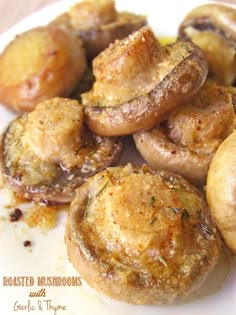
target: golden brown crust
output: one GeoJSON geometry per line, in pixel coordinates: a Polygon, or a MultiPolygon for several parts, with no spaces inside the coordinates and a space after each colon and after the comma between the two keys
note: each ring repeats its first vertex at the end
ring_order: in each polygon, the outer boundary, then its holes
{"type": "Polygon", "coordinates": [[[83,120],[82,113],[82,107],[77,101],[60,98],[54,98],[38,105],[34,111],[29,114],[24,114],[12,122],[3,136],[1,143],[1,168],[7,182],[13,190],[19,195],[25,198],[47,203],[54,204],[69,203],[76,188],[80,186],[88,177],[93,175],[116,162],[120,155],[122,147],[122,143],[120,139],[100,137],[93,134],[85,127],[82,127],[83,120]],[[67,115],[63,115],[66,111],[67,115]]]}
{"type": "Polygon", "coordinates": [[[97,290],[115,299],[136,304],[157,304],[170,303],[187,295],[198,288],[214,266],[219,256],[220,242],[214,226],[211,221],[206,204],[199,193],[188,183],[178,176],[162,171],[155,171],[147,166],[141,167],[135,167],[128,165],[124,167],[109,168],[105,171],[91,178],[77,191],[71,204],[67,222],[65,240],[70,261],[86,281],[97,290]]]}
{"type": "Polygon", "coordinates": [[[0,66],[1,70],[0,77],[0,100],[3,104],[16,111],[24,112],[32,110],[38,102],[56,96],[68,96],[81,78],[86,68],[86,63],[85,52],[82,46],[81,40],[75,37],[72,33],[65,29],[64,29],[52,25],[44,27],[39,27],[28,31],[18,36],[8,45],[0,56],[0,66]]]}
{"type": "Polygon", "coordinates": [[[219,147],[213,159],[208,172],[206,190],[208,203],[209,203],[211,213],[227,245],[235,255],[236,253],[236,170],[235,166],[236,144],[236,131],[234,131],[219,147]]]}
{"type": "MultiPolygon", "coordinates": [[[[169,73],[148,93],[116,107],[98,107],[94,104],[85,107],[85,114],[87,123],[90,129],[96,133],[102,135],[110,136],[131,134],[138,131],[152,128],[159,122],[165,118],[170,111],[193,96],[199,90],[205,79],[207,74],[207,64],[204,56],[201,50],[191,42],[179,41],[176,43],[165,47],[167,54],[172,54],[172,59],[176,58],[175,62],[169,66],[169,73]]],[[[168,61],[167,57],[164,62],[168,61]]]]}
{"type": "Polygon", "coordinates": [[[162,124],[155,127],[153,129],[135,134],[134,138],[137,149],[146,161],[157,168],[163,168],[181,175],[196,185],[204,185],[206,180],[207,172],[211,161],[220,143],[233,131],[235,124],[235,114],[233,108],[231,97],[227,88],[220,87],[214,84],[206,83],[199,93],[193,97],[190,101],[180,108],[172,112],[162,124]]]}
{"type": "Polygon", "coordinates": [[[95,80],[92,90],[82,95],[84,105],[92,106],[92,105],[104,107],[116,107],[151,91],[163,77],[168,74],[177,62],[174,58],[179,58],[175,55],[173,58],[171,54],[166,58],[166,52],[154,35],[152,30],[148,27],[143,28],[124,39],[119,41],[117,40],[95,58],[92,63],[95,80]],[[164,62],[168,59],[170,66],[164,62]]]}

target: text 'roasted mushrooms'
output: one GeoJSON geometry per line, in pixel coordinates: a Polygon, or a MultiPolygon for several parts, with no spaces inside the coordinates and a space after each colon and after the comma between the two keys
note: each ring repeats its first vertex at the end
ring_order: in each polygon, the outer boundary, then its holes
{"type": "Polygon", "coordinates": [[[82,106],[77,101],[60,98],[54,98],[37,105],[34,111],[28,114],[24,114],[12,122],[3,136],[1,147],[1,162],[2,172],[13,190],[20,196],[40,202],[52,204],[58,204],[69,203],[76,188],[82,184],[87,177],[91,176],[107,167],[118,159],[121,151],[122,145],[119,139],[102,137],[92,134],[84,125],[84,119],[82,106]]]}
{"type": "Polygon", "coordinates": [[[39,102],[55,96],[68,96],[75,87],[82,76],[87,66],[85,52],[80,39],[75,37],[72,33],[65,29],[59,28],[53,25],[49,26],[32,29],[18,36],[11,42],[8,45],[0,56],[0,100],[3,104],[16,111],[25,112],[31,111],[39,102]]]}
{"type": "Polygon", "coordinates": [[[233,132],[235,125],[235,115],[232,100],[232,96],[228,92],[228,88],[220,87],[214,84],[206,82],[200,91],[190,100],[184,105],[170,113],[166,120],[152,129],[147,131],[140,132],[134,135],[135,144],[138,150],[145,160],[152,165],[159,168],[163,168],[181,175],[196,185],[204,185],[210,163],[219,145],[229,134],[233,132]]]}
{"type": "Polygon", "coordinates": [[[184,19],[179,28],[179,37],[182,37],[190,39],[197,45],[202,48],[207,58],[209,66],[209,77],[215,80],[218,84],[231,85],[233,84],[236,78],[236,8],[217,4],[204,4],[206,5],[199,6],[193,9],[184,19]]]}
{"type": "Polygon", "coordinates": [[[211,220],[206,203],[198,191],[180,176],[163,171],[156,171],[146,166],[142,167],[134,167],[129,164],[124,167],[109,168],[91,178],[77,190],[71,204],[68,216],[65,239],[67,246],[69,258],[82,277],[93,287],[99,291],[113,298],[135,304],[157,304],[170,303],[191,293],[201,285],[218,260],[220,248],[220,242],[214,225],[211,220]]]}
{"type": "Polygon", "coordinates": [[[197,92],[205,80],[207,73],[207,64],[204,55],[200,49],[190,42],[184,41],[179,41],[169,46],[161,47],[150,28],[144,27],[139,31],[122,40],[117,41],[95,58],[93,62],[93,69],[95,80],[92,90],[82,95],[82,101],[85,108],[86,120],[91,130],[101,135],[110,136],[124,135],[131,134],[137,131],[150,128],[165,117],[170,111],[189,98],[197,92]]]}

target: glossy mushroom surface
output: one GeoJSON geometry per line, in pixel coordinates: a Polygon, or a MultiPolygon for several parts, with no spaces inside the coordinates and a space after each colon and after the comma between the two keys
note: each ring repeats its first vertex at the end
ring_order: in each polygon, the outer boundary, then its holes
{"type": "Polygon", "coordinates": [[[146,161],[157,168],[163,168],[181,175],[196,185],[204,185],[210,163],[219,145],[235,128],[235,116],[231,94],[228,93],[228,88],[220,87],[211,83],[206,83],[199,93],[179,109],[177,109],[170,114],[165,121],[150,130],[135,134],[134,138],[137,149],[146,161]]]}
{"type": "Polygon", "coordinates": [[[64,29],[52,25],[35,28],[27,31],[15,37],[5,48],[0,56],[0,102],[11,109],[18,112],[29,112],[41,101],[57,96],[67,97],[73,90],[82,77],[87,66],[86,55],[80,39],[76,37],[73,33],[65,29],[64,29]]]}
{"type": "Polygon", "coordinates": [[[12,122],[2,137],[1,150],[1,169],[7,182],[13,190],[20,196],[40,202],[51,204],[58,204],[69,203],[76,188],[82,184],[87,178],[102,170],[116,161],[120,156],[122,145],[121,140],[114,138],[108,138],[97,136],[92,133],[84,126],[83,111],[82,107],[77,101],[60,98],[55,98],[38,104],[34,111],[28,114],[24,114],[12,122]]]}
{"type": "Polygon", "coordinates": [[[189,41],[179,41],[171,45],[163,47],[159,44],[150,28],[145,27],[126,38],[111,45],[97,57],[93,60],[93,69],[95,80],[92,90],[82,95],[82,102],[85,107],[85,114],[87,123],[90,129],[100,135],[113,136],[131,134],[140,130],[148,129],[152,127],[158,122],[164,119],[168,113],[183,102],[190,98],[199,90],[205,79],[207,74],[207,63],[201,50],[189,41]]]}
{"type": "Polygon", "coordinates": [[[69,258],[74,266],[86,282],[94,288],[112,298],[135,304],[166,304],[182,298],[188,295],[199,287],[212,269],[219,258],[220,242],[216,229],[211,220],[205,200],[197,190],[181,177],[168,172],[154,170],[146,166],[136,167],[129,164],[122,167],[108,168],[104,171],[88,179],[86,183],[77,190],[71,204],[68,216],[65,237],[69,258]]]}
{"type": "Polygon", "coordinates": [[[212,216],[227,245],[234,254],[236,254],[236,183],[236,169],[235,165],[236,147],[236,130],[229,137],[228,136],[219,147],[212,161],[208,172],[206,190],[207,198],[212,216]]]}
{"type": "Polygon", "coordinates": [[[193,9],[183,20],[179,28],[179,37],[191,39],[196,44],[203,49],[207,58],[209,66],[209,77],[215,80],[218,84],[231,85],[233,84],[236,78],[236,8],[217,4],[204,4],[206,5],[199,6],[193,9]]]}

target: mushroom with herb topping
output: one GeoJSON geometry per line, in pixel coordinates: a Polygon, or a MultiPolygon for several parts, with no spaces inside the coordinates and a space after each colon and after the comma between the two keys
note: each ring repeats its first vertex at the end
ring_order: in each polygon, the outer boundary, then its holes
{"type": "Polygon", "coordinates": [[[180,41],[168,46],[162,47],[156,39],[150,28],[145,27],[126,38],[111,45],[97,57],[93,61],[93,69],[95,78],[95,82],[91,91],[82,94],[82,102],[85,107],[85,115],[89,128],[98,134],[109,136],[125,135],[151,128],[164,118],[172,110],[195,94],[199,90],[205,79],[207,74],[207,64],[204,55],[200,49],[190,42],[180,41]]]}
{"type": "Polygon", "coordinates": [[[55,204],[69,203],[76,188],[82,184],[87,177],[91,176],[109,166],[118,159],[122,148],[121,139],[101,137],[93,134],[84,126],[83,107],[75,100],[60,98],[54,98],[38,104],[33,112],[21,116],[12,122],[3,136],[1,147],[1,166],[3,174],[14,191],[21,196],[40,202],[55,204]]]}
{"type": "Polygon", "coordinates": [[[67,222],[65,239],[70,260],[83,278],[94,288],[112,298],[135,304],[157,304],[170,303],[186,296],[198,288],[203,282],[218,260],[220,249],[220,240],[215,227],[210,217],[206,202],[199,192],[185,180],[179,176],[165,171],[157,171],[147,166],[137,167],[129,165],[110,168],[90,178],[76,191],[70,207],[67,222]]]}
{"type": "Polygon", "coordinates": [[[180,108],[170,113],[166,120],[150,130],[137,133],[134,136],[135,143],[138,150],[146,161],[152,165],[159,168],[163,168],[181,175],[196,185],[204,185],[210,163],[219,145],[229,134],[233,132],[235,125],[235,115],[231,95],[228,91],[228,88],[221,87],[207,81],[198,94],[180,108]]]}

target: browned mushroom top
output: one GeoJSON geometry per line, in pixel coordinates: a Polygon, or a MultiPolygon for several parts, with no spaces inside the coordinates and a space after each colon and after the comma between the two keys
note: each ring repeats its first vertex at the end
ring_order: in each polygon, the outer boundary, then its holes
{"type": "Polygon", "coordinates": [[[92,89],[89,92],[82,94],[82,102],[85,107],[86,120],[91,130],[101,135],[109,136],[131,134],[139,130],[148,129],[152,127],[160,121],[173,109],[191,97],[199,90],[205,79],[207,74],[207,65],[205,57],[202,51],[195,45],[189,41],[179,41],[171,45],[162,47],[149,27],[143,27],[143,28],[124,39],[111,44],[107,49],[94,59],[93,64],[94,75],[96,79],[92,89]]]}
{"type": "Polygon", "coordinates": [[[83,110],[81,105],[77,101],[73,100],[58,98],[54,98],[37,105],[35,110],[28,114],[21,116],[11,123],[2,140],[1,153],[2,170],[4,174],[11,186],[18,194],[30,199],[54,203],[65,203],[69,202],[74,190],[88,177],[110,165],[118,159],[121,149],[121,142],[117,139],[99,137],[91,133],[83,124],[83,110]]]}
{"type": "Polygon", "coordinates": [[[98,56],[93,61],[93,68],[95,80],[92,90],[82,95],[83,104],[89,106],[116,107],[128,101],[138,97],[150,91],[168,75],[174,75],[173,71],[177,65],[181,63],[186,58],[190,52],[190,48],[187,44],[179,45],[178,44],[167,47],[162,47],[149,27],[143,27],[143,28],[124,39],[116,42],[112,44],[98,56]]]}
{"type": "Polygon", "coordinates": [[[159,168],[164,168],[181,175],[197,185],[203,185],[205,182],[209,165],[217,148],[221,143],[233,130],[235,126],[235,114],[233,108],[231,95],[228,92],[228,88],[220,87],[214,84],[207,82],[197,95],[180,108],[173,111],[161,124],[150,130],[135,134],[134,137],[137,148],[146,161],[152,165],[159,168]]]}
{"type": "Polygon", "coordinates": [[[194,151],[197,153],[209,153],[216,150],[216,149],[222,141],[225,138],[233,131],[235,122],[235,115],[233,109],[231,98],[226,89],[207,82],[197,95],[191,100],[179,109],[172,112],[163,125],[165,125],[165,131],[172,142],[189,148],[190,151],[194,151]]]}
{"type": "Polygon", "coordinates": [[[211,221],[205,200],[198,191],[180,176],[164,171],[154,170],[148,166],[136,167],[129,164],[125,166],[109,168],[91,178],[81,187],[75,193],[68,216],[65,239],[70,260],[81,275],[91,286],[113,298],[136,304],[157,304],[170,303],[177,299],[189,294],[198,288],[218,259],[220,242],[215,228],[211,221]]]}
{"type": "Polygon", "coordinates": [[[96,81],[91,92],[85,93],[82,97],[84,105],[99,105],[103,107],[108,106],[117,106],[152,90],[159,81],[170,71],[169,68],[172,67],[171,61],[165,62],[166,53],[154,35],[150,28],[144,27],[138,32],[132,34],[127,38],[116,42],[94,59],[93,64],[93,70],[96,81]]]}
{"type": "Polygon", "coordinates": [[[64,28],[57,27],[54,25],[49,25],[31,29],[15,37],[5,48],[0,56],[0,102],[13,110],[23,112],[30,112],[41,101],[57,96],[62,96],[67,97],[73,90],[82,77],[87,67],[85,51],[81,40],[71,32],[64,28]]]}
{"type": "Polygon", "coordinates": [[[25,150],[29,149],[43,161],[62,163],[69,159],[75,159],[75,155],[74,153],[78,148],[82,146],[82,135],[81,137],[84,119],[82,106],[79,106],[78,102],[73,100],[65,99],[61,102],[56,98],[46,101],[35,108],[35,110],[29,113],[27,118],[27,122],[25,126],[25,131],[22,137],[22,143],[25,150]]]}

